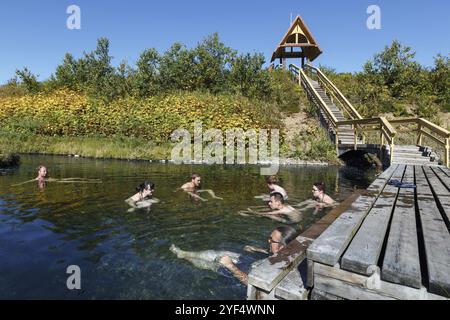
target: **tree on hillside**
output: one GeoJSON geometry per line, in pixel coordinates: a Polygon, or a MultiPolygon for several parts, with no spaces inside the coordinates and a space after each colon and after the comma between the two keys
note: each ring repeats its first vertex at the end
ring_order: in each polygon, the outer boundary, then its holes
{"type": "Polygon", "coordinates": [[[38,80],[37,81],[37,76],[32,73],[26,66],[24,69],[20,70],[16,70],[16,75],[18,78],[20,82],[25,88],[27,92],[32,93],[37,93],[40,89],[40,84],[38,80]]]}
{"type": "Polygon", "coordinates": [[[391,45],[391,46],[385,48],[382,52],[375,54],[373,60],[368,61],[364,66],[364,74],[371,76],[380,76],[383,82],[383,85],[387,86],[392,97],[397,98],[401,98],[410,96],[421,86],[421,78],[422,68],[420,64],[413,60],[415,56],[415,52],[409,47],[403,45],[395,39],[391,45]]]}

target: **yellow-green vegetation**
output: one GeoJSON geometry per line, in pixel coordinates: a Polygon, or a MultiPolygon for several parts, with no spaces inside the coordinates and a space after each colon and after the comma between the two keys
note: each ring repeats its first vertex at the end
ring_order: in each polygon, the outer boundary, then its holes
{"type": "Polygon", "coordinates": [[[42,93],[17,97],[7,97],[0,98],[0,124],[4,131],[25,134],[34,134],[46,136],[99,136],[108,137],[115,136],[134,137],[160,143],[168,142],[171,132],[181,127],[192,131],[194,121],[201,121],[205,129],[214,128],[221,130],[232,128],[241,128],[245,130],[252,128],[265,128],[269,129],[276,125],[279,118],[276,113],[276,109],[272,112],[267,112],[267,105],[253,103],[248,99],[242,96],[220,95],[214,95],[207,93],[197,93],[181,92],[174,94],[150,97],[145,99],[132,97],[120,98],[108,104],[100,100],[89,99],[85,95],[65,89],[60,89],[50,93],[42,93]]]}
{"type": "MultiPolygon", "coordinates": [[[[170,136],[175,129],[184,128],[192,132],[194,122],[201,121],[204,129],[214,128],[224,130],[231,128],[252,129],[280,129],[282,156],[311,160],[337,162],[334,146],[316,120],[316,110],[312,109],[301,87],[291,79],[288,71],[278,70],[270,72],[263,66],[265,62],[262,54],[239,54],[222,43],[214,33],[190,50],[177,42],[162,55],[154,49],[147,49],[140,55],[135,67],[123,62],[117,67],[112,66],[108,38],[99,39],[95,50],[77,59],[68,53],[50,78],[42,82],[28,69],[17,70],[16,77],[0,88],[0,149],[8,147],[11,152],[27,152],[69,154],[106,158],[145,159],[169,159],[172,147],[170,136]],[[287,124],[285,119],[294,118],[301,114],[297,122],[287,124]]],[[[414,51],[395,42],[365,65],[363,71],[355,74],[339,74],[328,68],[323,70],[364,116],[384,115],[395,116],[422,116],[440,124],[449,111],[450,63],[448,57],[436,56],[434,68],[424,68],[414,61],[414,51]]]]}

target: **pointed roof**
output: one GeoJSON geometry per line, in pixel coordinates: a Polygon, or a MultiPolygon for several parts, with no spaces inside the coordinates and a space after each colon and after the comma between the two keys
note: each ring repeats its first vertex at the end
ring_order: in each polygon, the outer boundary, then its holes
{"type": "Polygon", "coordinates": [[[271,62],[278,58],[297,58],[306,57],[310,61],[312,61],[318,57],[322,52],[319,46],[315,40],[312,34],[300,16],[297,16],[292,24],[272,55],[271,62]],[[294,48],[301,48],[301,51],[294,51],[294,48]],[[291,51],[286,49],[291,48],[291,51]]]}

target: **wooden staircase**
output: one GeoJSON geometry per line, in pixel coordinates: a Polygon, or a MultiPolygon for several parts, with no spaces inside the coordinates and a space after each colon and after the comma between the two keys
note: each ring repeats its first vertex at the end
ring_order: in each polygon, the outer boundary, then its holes
{"type": "Polygon", "coordinates": [[[432,149],[428,147],[409,145],[395,145],[395,151],[392,158],[392,164],[430,165],[438,165],[439,159],[436,153],[432,151],[432,149]]]}
{"type": "MultiPolygon", "coordinates": [[[[343,113],[333,101],[328,96],[325,91],[321,86],[318,81],[315,81],[309,78],[310,81],[314,89],[326,104],[329,109],[333,114],[338,121],[350,120],[345,117],[343,113]]],[[[347,125],[339,127],[338,144],[341,145],[354,145],[355,139],[354,131],[351,125],[347,125]]],[[[327,116],[323,110],[319,109],[321,115],[329,125],[330,122],[327,116]]],[[[361,143],[361,139],[357,138],[357,143],[361,143]]]]}
{"type": "Polygon", "coordinates": [[[436,153],[422,143],[423,138],[430,139],[439,148],[442,155],[442,162],[445,166],[450,167],[450,131],[422,118],[405,118],[388,120],[381,115],[373,118],[363,118],[348,100],[321,70],[308,64],[301,68],[291,64],[289,68],[295,81],[306,91],[309,100],[317,109],[322,125],[328,130],[330,138],[336,145],[337,154],[341,155],[350,150],[364,149],[368,152],[373,153],[373,149],[390,164],[439,165],[439,158],[436,153]],[[408,131],[417,133],[417,145],[396,145],[397,137],[396,126],[408,126],[408,131]],[[378,131],[378,135],[370,135],[371,139],[376,141],[369,141],[367,132],[378,131]]]}

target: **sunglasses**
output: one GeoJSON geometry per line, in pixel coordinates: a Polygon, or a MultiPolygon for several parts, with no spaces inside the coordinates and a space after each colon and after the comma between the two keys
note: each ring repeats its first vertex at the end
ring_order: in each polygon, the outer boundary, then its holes
{"type": "Polygon", "coordinates": [[[271,238],[269,238],[268,241],[269,243],[273,243],[282,244],[281,242],[276,241],[271,238]]]}

